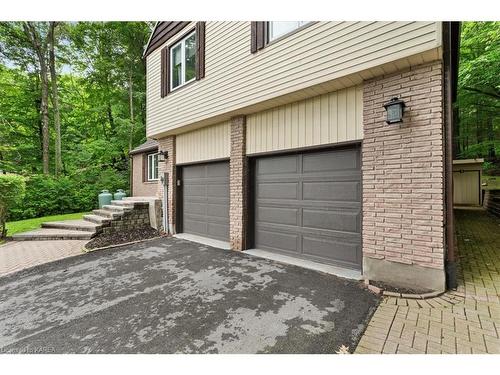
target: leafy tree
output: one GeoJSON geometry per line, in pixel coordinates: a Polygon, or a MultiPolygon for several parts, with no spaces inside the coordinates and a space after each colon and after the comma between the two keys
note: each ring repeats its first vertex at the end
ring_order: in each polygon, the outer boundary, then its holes
{"type": "Polygon", "coordinates": [[[498,156],[500,152],[500,36],[500,22],[462,22],[462,30],[460,52],[460,60],[458,90],[458,102],[459,124],[456,134],[456,140],[458,155],[465,158],[472,157],[485,157],[491,166],[498,164],[498,156]]]}
{"type": "MultiPolygon", "coordinates": [[[[15,172],[29,177],[30,195],[41,200],[39,208],[20,206],[15,213],[17,219],[42,214],[55,209],[47,200],[58,201],[53,194],[43,194],[41,190],[54,191],[56,184],[59,194],[69,194],[80,203],[71,209],[90,209],[95,203],[99,189],[128,188],[129,174],[128,151],[145,140],[145,62],[142,57],[153,23],[149,22],[123,22],[33,23],[40,38],[47,42],[45,51],[48,89],[48,142],[44,142],[45,120],[41,110],[43,93],[39,57],[21,22],[0,22],[0,172],[15,172]],[[58,178],[36,176],[46,169],[43,150],[48,144],[53,151],[48,159],[48,169],[58,178]],[[74,194],[69,192],[69,187],[76,190],[74,194]]],[[[59,210],[67,212],[69,206],[61,203],[59,210]]]]}
{"type": "Polygon", "coordinates": [[[11,174],[0,175],[0,240],[6,237],[6,229],[5,224],[8,217],[9,209],[15,207],[21,203],[25,193],[25,181],[22,176],[11,174]]]}

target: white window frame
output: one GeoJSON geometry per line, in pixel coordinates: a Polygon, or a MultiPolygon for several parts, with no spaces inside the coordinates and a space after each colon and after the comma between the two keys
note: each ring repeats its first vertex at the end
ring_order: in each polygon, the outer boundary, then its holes
{"type": "Polygon", "coordinates": [[[279,21],[268,21],[267,26],[268,42],[271,42],[277,40],[290,34],[310,23],[312,22],[310,21],[290,21],[299,23],[299,25],[293,29],[285,33],[275,37],[272,36],[272,31],[273,25],[271,25],[275,22],[281,22],[279,21]]]}
{"type": "Polygon", "coordinates": [[[171,92],[178,89],[183,86],[195,80],[196,80],[196,76],[188,81],[184,81],[185,79],[185,70],[186,66],[185,53],[185,40],[194,35],[196,39],[195,31],[193,31],[188,34],[178,42],[170,47],[170,53],[169,60],[170,58],[169,71],[170,81],[169,83],[171,92]],[[173,88],[173,71],[174,67],[173,60],[173,50],[181,44],[181,81],[179,85],[173,88]]]}
{"type": "Polygon", "coordinates": [[[147,180],[148,182],[153,181],[158,181],[158,157],[159,153],[152,153],[147,155],[147,180]],[[156,170],[156,178],[154,177],[154,173],[156,170]]]}

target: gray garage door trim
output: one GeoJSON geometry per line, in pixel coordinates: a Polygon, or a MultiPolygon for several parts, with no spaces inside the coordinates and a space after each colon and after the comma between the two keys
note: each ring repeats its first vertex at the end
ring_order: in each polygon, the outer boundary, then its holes
{"type": "Polygon", "coordinates": [[[229,241],[229,161],[218,161],[220,162],[200,163],[181,166],[179,171],[181,182],[181,187],[178,192],[181,203],[179,209],[180,232],[188,233],[224,241],[229,241]]]}
{"type": "Polygon", "coordinates": [[[362,261],[361,238],[361,188],[360,146],[299,153],[256,157],[252,162],[252,189],[253,243],[255,248],[287,255],[360,270],[362,261]]]}

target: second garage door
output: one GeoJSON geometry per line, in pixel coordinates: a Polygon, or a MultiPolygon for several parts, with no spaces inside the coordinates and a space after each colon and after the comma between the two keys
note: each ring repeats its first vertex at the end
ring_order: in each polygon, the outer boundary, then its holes
{"type": "Polygon", "coordinates": [[[359,148],[346,149],[260,158],[255,160],[255,247],[261,249],[357,269],[361,269],[361,180],[359,148]]]}
{"type": "Polygon", "coordinates": [[[182,196],[182,232],[189,233],[225,241],[229,241],[229,162],[219,162],[215,163],[201,164],[186,166],[182,168],[182,179],[183,183],[182,196]]]}

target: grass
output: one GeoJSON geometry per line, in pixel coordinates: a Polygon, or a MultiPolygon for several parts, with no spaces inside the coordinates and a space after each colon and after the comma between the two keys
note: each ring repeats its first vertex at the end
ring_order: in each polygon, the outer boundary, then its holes
{"type": "Polygon", "coordinates": [[[47,216],[38,218],[9,222],[6,223],[7,235],[10,236],[17,233],[24,232],[40,228],[41,223],[46,222],[55,221],[68,220],[81,219],[86,212],[77,213],[58,215],[47,216]]]}
{"type": "Polygon", "coordinates": [[[482,178],[482,183],[487,183],[487,185],[482,187],[483,190],[500,190],[500,176],[487,176],[483,175],[482,178]]]}

